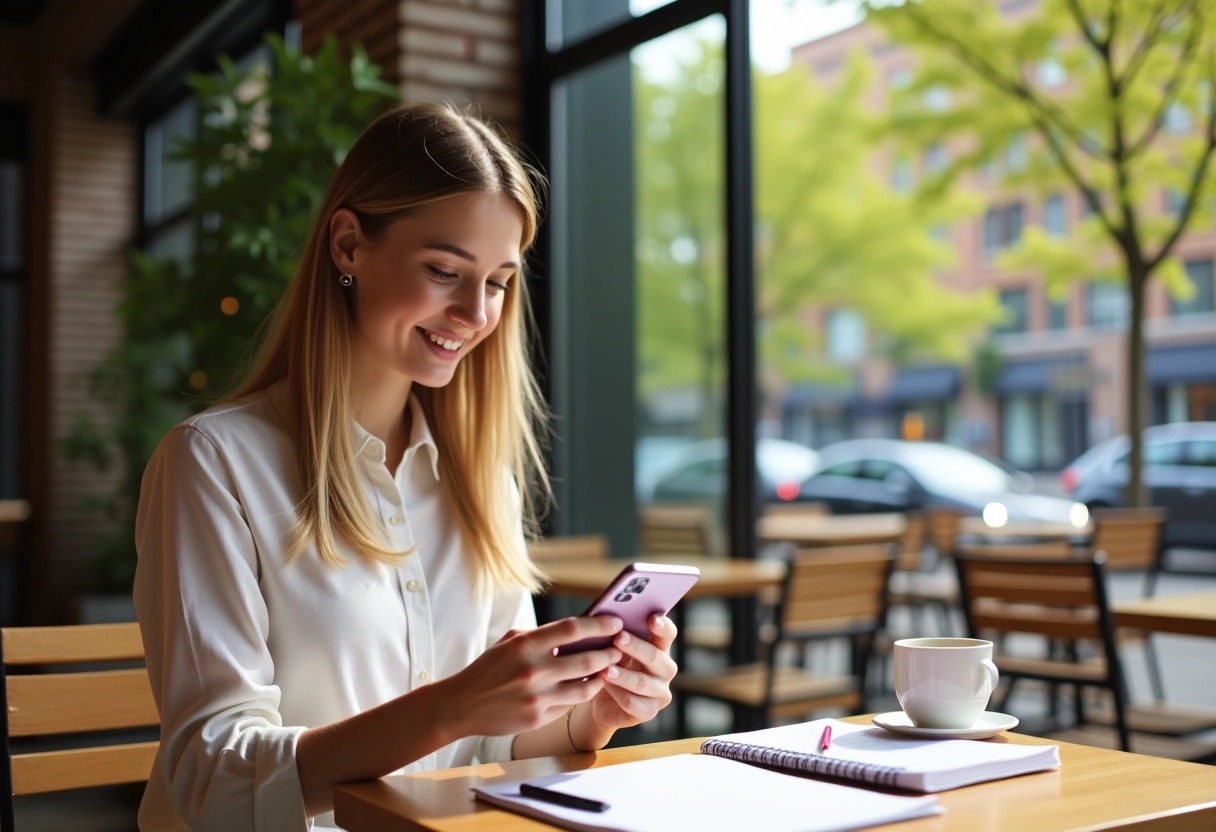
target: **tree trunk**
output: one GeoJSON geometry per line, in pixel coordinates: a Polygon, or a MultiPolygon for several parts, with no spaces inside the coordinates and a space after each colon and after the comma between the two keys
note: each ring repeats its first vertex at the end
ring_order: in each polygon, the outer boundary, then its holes
{"type": "Polygon", "coordinates": [[[1149,505],[1149,496],[1143,480],[1143,449],[1142,436],[1146,421],[1147,407],[1147,388],[1144,370],[1144,323],[1147,274],[1143,264],[1131,262],[1128,269],[1128,286],[1131,308],[1129,331],[1127,342],[1127,431],[1130,442],[1130,450],[1128,458],[1128,479],[1124,505],[1132,507],[1149,505]]]}

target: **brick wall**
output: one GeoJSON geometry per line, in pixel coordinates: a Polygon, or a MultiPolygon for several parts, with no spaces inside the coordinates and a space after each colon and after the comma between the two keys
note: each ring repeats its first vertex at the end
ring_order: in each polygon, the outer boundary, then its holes
{"type": "Polygon", "coordinates": [[[97,117],[93,84],[81,73],[63,73],[53,80],[50,149],[53,165],[50,184],[49,272],[51,301],[48,318],[52,396],[49,417],[51,496],[48,512],[56,519],[48,530],[49,549],[56,554],[52,593],[63,598],[93,578],[85,566],[93,561],[103,535],[113,532],[85,503],[89,495],[103,494],[113,485],[116,475],[100,475],[87,468],[66,463],[56,444],[83,410],[100,416],[88,390],[86,375],[118,340],[121,331],[113,313],[118,298],[117,285],[127,269],[127,251],[134,234],[136,131],[128,124],[97,117]]]}
{"type": "Polygon", "coordinates": [[[315,49],[329,32],[335,33],[342,45],[360,43],[383,68],[386,78],[399,85],[406,101],[451,101],[458,104],[473,103],[484,116],[498,122],[511,136],[518,136],[520,115],[519,0],[358,0],[295,0],[304,50],[315,49]]]}

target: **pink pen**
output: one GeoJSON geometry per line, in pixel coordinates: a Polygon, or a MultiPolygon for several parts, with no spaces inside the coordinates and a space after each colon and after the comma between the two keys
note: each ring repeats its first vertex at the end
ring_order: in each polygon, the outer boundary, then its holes
{"type": "Polygon", "coordinates": [[[820,742],[820,751],[824,751],[829,749],[831,740],[832,730],[830,724],[824,727],[820,742]]]}

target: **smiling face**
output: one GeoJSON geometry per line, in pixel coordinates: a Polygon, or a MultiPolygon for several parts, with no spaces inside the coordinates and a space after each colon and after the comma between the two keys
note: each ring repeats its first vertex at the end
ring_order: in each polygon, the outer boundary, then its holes
{"type": "Polygon", "coordinates": [[[516,204],[501,195],[459,194],[423,206],[389,226],[379,239],[367,241],[350,211],[337,211],[331,224],[335,266],[356,277],[352,286],[354,321],[353,354],[355,375],[362,383],[443,386],[451,381],[459,361],[492,333],[503,313],[506,296],[519,270],[523,217],[516,204]]]}

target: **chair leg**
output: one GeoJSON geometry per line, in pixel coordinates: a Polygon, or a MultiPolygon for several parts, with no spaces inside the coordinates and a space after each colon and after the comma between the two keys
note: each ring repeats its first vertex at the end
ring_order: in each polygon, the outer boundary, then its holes
{"type": "Polygon", "coordinates": [[[1117,729],[1120,741],[1120,746],[1123,751],[1130,752],[1130,735],[1126,718],[1126,694],[1120,681],[1116,680],[1111,689],[1113,696],[1117,729]]]}
{"type": "Polygon", "coordinates": [[[1160,702],[1165,701],[1165,696],[1160,668],[1152,640],[1152,635],[1146,632],[1144,644],[1145,658],[1151,690],[1155,701],[1160,702]]]}

